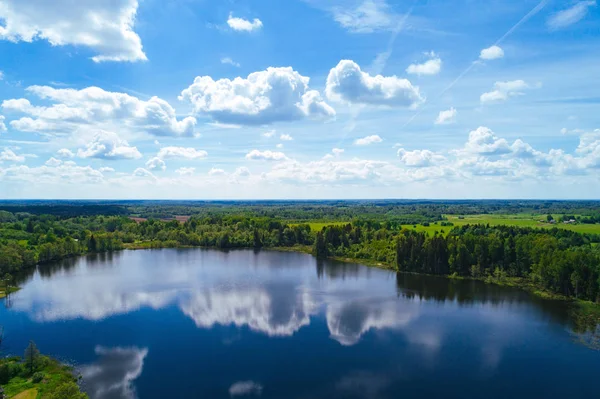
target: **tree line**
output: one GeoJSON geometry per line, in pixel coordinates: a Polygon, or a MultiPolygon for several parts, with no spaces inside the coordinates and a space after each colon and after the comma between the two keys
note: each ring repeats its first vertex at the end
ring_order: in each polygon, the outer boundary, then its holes
{"type": "Polygon", "coordinates": [[[447,236],[437,233],[432,235],[403,228],[398,220],[355,220],[344,225],[327,226],[318,232],[312,231],[309,224],[290,224],[280,219],[250,214],[216,214],[190,217],[186,222],[150,219],[137,222],[126,216],[106,216],[100,215],[66,218],[56,215],[3,214],[0,223],[0,276],[10,273],[14,275],[37,264],[90,253],[113,251],[128,247],[147,248],[197,246],[227,249],[236,248],[311,247],[317,257],[339,257],[369,260],[385,264],[403,272],[410,272],[480,278],[520,277],[559,294],[597,301],[600,295],[600,252],[598,235],[586,235],[562,229],[544,229],[475,225],[454,227],[447,236]]]}
{"type": "Polygon", "coordinates": [[[447,236],[437,233],[431,235],[413,230],[366,229],[357,225],[350,224],[343,226],[329,226],[317,233],[313,253],[321,257],[343,257],[372,260],[392,265],[397,271],[466,277],[503,279],[509,277],[520,277],[558,294],[594,301],[600,301],[600,249],[597,245],[597,238],[563,229],[538,229],[507,226],[471,225],[454,227],[447,236]]]}

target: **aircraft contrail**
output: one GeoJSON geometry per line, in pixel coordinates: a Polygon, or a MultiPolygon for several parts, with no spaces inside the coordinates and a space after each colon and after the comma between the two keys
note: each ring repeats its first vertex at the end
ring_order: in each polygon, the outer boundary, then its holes
{"type": "MultiPolygon", "coordinates": [[[[501,37],[492,45],[497,45],[501,43],[508,37],[517,29],[524,23],[544,8],[547,4],[549,0],[542,0],[531,10],[523,17],[501,37]]],[[[438,94],[437,98],[439,99],[442,96],[449,90],[473,68],[477,64],[477,60],[475,60],[452,82],[438,94]]],[[[420,108],[418,112],[413,115],[402,127],[403,128],[412,122],[415,118],[421,114],[423,110],[427,108],[428,102],[420,108]]]]}

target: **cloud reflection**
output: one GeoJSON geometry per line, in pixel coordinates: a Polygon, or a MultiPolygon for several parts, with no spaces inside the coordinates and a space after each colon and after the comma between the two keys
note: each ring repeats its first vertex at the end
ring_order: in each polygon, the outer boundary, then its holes
{"type": "Polygon", "coordinates": [[[355,301],[338,304],[328,306],[326,314],[327,322],[331,338],[346,346],[355,345],[365,333],[372,329],[397,328],[408,325],[416,316],[412,311],[402,306],[400,302],[394,299],[386,301],[376,299],[355,301]]]}
{"type": "Polygon", "coordinates": [[[91,399],[132,399],[136,397],[133,381],[141,375],[145,358],[149,352],[147,348],[140,349],[135,347],[127,348],[118,347],[112,348],[106,348],[99,346],[94,349],[99,358],[96,363],[82,367],[81,374],[83,377],[85,391],[87,392],[91,399]]]}
{"type": "Polygon", "coordinates": [[[291,284],[268,285],[264,287],[254,287],[237,290],[230,289],[226,290],[211,289],[193,294],[189,300],[183,302],[180,306],[182,311],[195,322],[198,327],[210,328],[216,324],[224,325],[247,326],[252,330],[263,333],[269,336],[291,336],[302,327],[310,324],[310,314],[316,310],[315,304],[308,293],[300,291],[291,284]]]}

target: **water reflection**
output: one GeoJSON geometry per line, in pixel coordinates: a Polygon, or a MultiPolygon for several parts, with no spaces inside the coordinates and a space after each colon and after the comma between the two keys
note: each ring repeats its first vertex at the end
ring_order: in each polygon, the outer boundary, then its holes
{"type": "Polygon", "coordinates": [[[362,300],[345,302],[338,304],[331,304],[327,306],[326,318],[331,338],[346,346],[350,346],[356,344],[365,333],[372,329],[397,328],[406,326],[413,319],[417,316],[416,310],[408,308],[400,302],[392,300],[384,300],[377,298],[362,300]]]}
{"type": "MultiPolygon", "coordinates": [[[[415,398],[422,389],[437,398],[445,392],[431,390],[436,386],[450,388],[461,379],[474,390],[501,372],[529,379],[523,369],[543,368],[545,374],[566,375],[571,369],[547,354],[550,347],[588,364],[569,377],[572,383],[588,376],[592,365],[600,366],[597,360],[587,357],[588,348],[572,344],[565,327],[569,325],[568,308],[560,303],[540,300],[522,291],[475,282],[402,274],[351,264],[317,260],[305,254],[243,251],[192,250],[125,251],[106,257],[84,257],[46,266],[30,277],[13,297],[13,309],[0,309],[0,319],[19,354],[30,339],[37,340],[43,350],[77,359],[82,351],[102,342],[96,349],[97,362],[79,358],[87,389],[93,398],[134,398],[134,380],[141,398],[166,397],[206,397],[259,396],[266,398],[372,398],[397,397],[400,392],[415,398]],[[415,381],[420,382],[412,392],[405,385],[415,381]]],[[[453,396],[448,397],[478,397],[476,391],[453,396]]]]}
{"type": "Polygon", "coordinates": [[[136,396],[133,381],[141,375],[144,364],[144,360],[149,352],[147,348],[140,349],[135,347],[129,348],[116,347],[114,348],[106,348],[99,346],[95,348],[95,352],[99,357],[98,361],[92,364],[81,367],[80,371],[83,378],[85,391],[87,392],[91,399],[134,399],[136,396]]]}
{"type": "Polygon", "coordinates": [[[198,327],[209,328],[216,324],[225,325],[248,326],[251,330],[273,336],[289,336],[310,323],[310,316],[314,311],[316,307],[309,293],[298,290],[296,286],[289,281],[278,285],[268,284],[262,287],[257,286],[234,289],[228,288],[223,290],[211,289],[193,293],[189,299],[184,299],[180,305],[182,312],[193,320],[198,327]]]}

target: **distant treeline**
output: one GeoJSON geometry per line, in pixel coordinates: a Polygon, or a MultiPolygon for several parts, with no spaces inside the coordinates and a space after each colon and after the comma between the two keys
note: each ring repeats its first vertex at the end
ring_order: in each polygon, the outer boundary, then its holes
{"type": "Polygon", "coordinates": [[[49,214],[64,218],[82,216],[105,215],[124,215],[144,218],[167,219],[180,215],[201,217],[212,216],[244,215],[250,217],[265,217],[297,222],[320,221],[352,221],[357,219],[387,221],[393,220],[407,224],[438,221],[446,214],[459,215],[490,214],[515,214],[519,213],[540,214],[578,215],[583,223],[600,223],[600,201],[498,200],[365,200],[281,201],[165,201],[149,200],[95,201],[89,200],[83,201],[5,200],[0,202],[0,211],[38,215],[49,214]]]}
{"type": "Polygon", "coordinates": [[[501,226],[493,227],[480,225],[456,227],[446,236],[439,234],[429,234],[403,229],[399,220],[355,220],[345,225],[329,226],[318,232],[313,232],[308,224],[289,224],[278,218],[254,216],[250,214],[193,216],[185,222],[150,219],[139,223],[123,216],[84,216],[65,218],[58,216],[0,212],[0,277],[8,273],[14,274],[38,264],[89,253],[113,251],[127,247],[144,248],[195,246],[222,248],[265,248],[302,246],[312,248],[315,255],[322,257],[342,257],[380,262],[401,271],[482,278],[522,277],[555,293],[598,301],[600,291],[600,248],[596,245],[600,240],[599,235],[585,235],[562,229],[538,229],[501,226]]]}
{"type": "Polygon", "coordinates": [[[317,233],[314,249],[315,255],[323,257],[335,256],[378,261],[396,267],[398,271],[480,278],[490,277],[501,280],[507,277],[525,277],[534,283],[555,293],[600,302],[600,249],[597,245],[598,235],[585,235],[562,229],[539,229],[504,226],[467,225],[453,228],[446,237],[440,234],[429,236],[425,233],[405,229],[398,231],[383,229],[376,230],[349,224],[345,226],[330,226],[317,233]]]}

